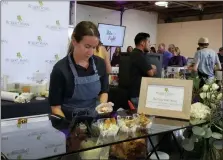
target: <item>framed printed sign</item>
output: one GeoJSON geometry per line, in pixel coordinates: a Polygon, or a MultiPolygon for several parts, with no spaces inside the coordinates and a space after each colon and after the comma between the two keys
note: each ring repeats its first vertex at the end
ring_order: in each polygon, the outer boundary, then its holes
{"type": "Polygon", "coordinates": [[[157,116],[174,118],[181,119],[189,120],[190,118],[190,113],[192,94],[193,84],[193,80],[168,79],[146,78],[142,77],[141,87],[139,101],[138,113],[144,113],[149,115],[153,115],[157,116]]]}

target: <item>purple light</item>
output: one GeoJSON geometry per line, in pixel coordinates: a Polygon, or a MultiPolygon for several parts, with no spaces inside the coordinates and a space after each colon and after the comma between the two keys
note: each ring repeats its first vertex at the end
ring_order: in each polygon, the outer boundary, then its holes
{"type": "Polygon", "coordinates": [[[127,2],[120,0],[115,1],[120,4],[123,4],[127,2]]]}

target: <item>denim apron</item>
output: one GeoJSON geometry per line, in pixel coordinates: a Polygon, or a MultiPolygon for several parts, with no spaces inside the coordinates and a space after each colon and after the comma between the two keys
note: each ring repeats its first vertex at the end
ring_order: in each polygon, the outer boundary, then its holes
{"type": "Polygon", "coordinates": [[[97,98],[100,92],[101,88],[100,77],[98,74],[95,63],[93,57],[91,57],[92,59],[92,63],[94,71],[94,74],[89,76],[81,77],[78,76],[77,71],[72,61],[70,56],[68,56],[69,65],[74,76],[74,83],[75,85],[72,97],[64,100],[64,104],[62,106],[62,110],[68,120],[72,119],[75,115],[79,114],[83,115],[96,116],[96,110],[95,112],[97,98]]]}

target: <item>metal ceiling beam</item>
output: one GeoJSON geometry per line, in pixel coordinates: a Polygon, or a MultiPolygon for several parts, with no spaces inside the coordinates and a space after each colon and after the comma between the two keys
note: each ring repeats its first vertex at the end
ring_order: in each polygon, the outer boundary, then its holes
{"type": "MultiPolygon", "coordinates": [[[[176,12],[188,10],[188,8],[184,7],[182,8],[168,9],[168,8],[163,10],[163,12],[168,12],[168,13],[172,12],[176,12]]],[[[223,6],[223,3],[218,3],[220,4],[214,4],[206,5],[204,6],[204,10],[208,8],[216,7],[221,6],[223,6]]]]}
{"type": "Polygon", "coordinates": [[[77,1],[78,4],[87,5],[95,7],[103,8],[107,9],[116,10],[120,10],[120,7],[118,6],[113,7],[113,6],[106,5],[95,2],[87,1],[77,1]]]}
{"type": "Polygon", "coordinates": [[[199,16],[200,14],[205,15],[215,14],[219,13],[223,13],[223,8],[221,7],[217,7],[219,8],[215,8],[203,11],[204,12],[194,11],[189,12],[185,13],[187,12],[183,13],[178,13],[177,15],[175,14],[176,15],[172,17],[175,18],[184,17],[195,16],[199,16]]]}

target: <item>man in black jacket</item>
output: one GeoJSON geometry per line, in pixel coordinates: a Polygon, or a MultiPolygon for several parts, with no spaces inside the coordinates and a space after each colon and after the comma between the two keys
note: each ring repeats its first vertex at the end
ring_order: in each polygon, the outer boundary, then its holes
{"type": "Polygon", "coordinates": [[[140,90],[141,82],[142,77],[153,77],[156,73],[156,68],[154,65],[150,64],[147,62],[145,57],[147,52],[149,52],[150,48],[150,35],[147,33],[138,33],[135,38],[134,40],[136,48],[131,52],[130,57],[130,64],[131,62],[130,69],[130,95],[132,103],[136,106],[134,107],[138,107],[138,103],[140,90]]]}

